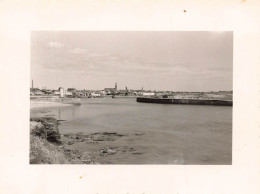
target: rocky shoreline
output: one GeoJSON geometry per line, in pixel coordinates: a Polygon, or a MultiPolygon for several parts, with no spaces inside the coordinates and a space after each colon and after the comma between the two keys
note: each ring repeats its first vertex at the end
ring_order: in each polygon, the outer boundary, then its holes
{"type": "MultiPolygon", "coordinates": [[[[89,151],[82,151],[75,149],[70,148],[70,146],[76,144],[80,143],[87,144],[99,144],[99,142],[110,141],[114,141],[118,139],[128,135],[122,134],[105,132],[101,133],[94,133],[87,135],[82,133],[74,134],[66,134],[60,135],[58,127],[60,121],[52,117],[42,117],[38,118],[30,118],[30,164],[98,164],[100,157],[105,157],[117,154],[118,148],[109,146],[103,147],[98,151],[93,152],[89,151]]],[[[136,150],[134,148],[130,148],[128,151],[132,152],[136,150]]],[[[143,134],[134,134],[138,136],[143,134]]],[[[123,150],[124,152],[127,150],[123,150]]]]}

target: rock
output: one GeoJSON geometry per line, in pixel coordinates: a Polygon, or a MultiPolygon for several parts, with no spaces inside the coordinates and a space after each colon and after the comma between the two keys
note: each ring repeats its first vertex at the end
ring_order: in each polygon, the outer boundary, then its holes
{"type": "Polygon", "coordinates": [[[117,153],[117,149],[115,148],[110,147],[106,147],[100,150],[100,156],[105,156],[106,157],[108,155],[113,155],[117,153]]]}
{"type": "Polygon", "coordinates": [[[140,155],[143,153],[136,152],[131,154],[140,155]]]}
{"type": "Polygon", "coordinates": [[[47,140],[47,141],[52,143],[56,143],[60,144],[61,142],[61,137],[58,128],[58,123],[57,119],[50,117],[44,117],[40,118],[31,118],[31,123],[30,121],[31,127],[31,134],[42,138],[47,140]],[[37,122],[37,124],[34,123],[37,122]]]}
{"type": "Polygon", "coordinates": [[[94,163],[93,162],[93,161],[89,159],[85,160],[83,160],[83,163],[88,164],[94,163]]]}
{"type": "Polygon", "coordinates": [[[102,133],[93,133],[89,136],[91,137],[93,141],[114,141],[121,137],[126,136],[126,135],[119,134],[114,132],[104,132],[102,133]]]}
{"type": "Polygon", "coordinates": [[[129,148],[130,153],[132,151],[137,151],[135,149],[131,147],[132,148],[129,148]]]}
{"type": "Polygon", "coordinates": [[[30,129],[33,130],[36,128],[40,128],[44,126],[40,123],[42,122],[32,121],[30,123],[30,129]]]}
{"type": "Polygon", "coordinates": [[[143,133],[137,133],[134,135],[139,136],[141,136],[145,134],[143,133]]]}

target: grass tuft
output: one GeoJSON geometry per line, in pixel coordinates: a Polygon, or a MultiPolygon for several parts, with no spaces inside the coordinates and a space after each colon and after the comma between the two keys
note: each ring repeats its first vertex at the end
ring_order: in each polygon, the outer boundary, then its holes
{"type": "Polygon", "coordinates": [[[30,138],[30,164],[67,164],[71,163],[66,159],[66,156],[62,153],[61,148],[58,147],[58,146],[51,143],[46,140],[36,136],[31,135],[30,138]]]}

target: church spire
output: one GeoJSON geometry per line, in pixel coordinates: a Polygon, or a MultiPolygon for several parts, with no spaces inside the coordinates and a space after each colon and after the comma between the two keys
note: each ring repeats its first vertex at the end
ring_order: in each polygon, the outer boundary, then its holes
{"type": "Polygon", "coordinates": [[[117,90],[117,82],[115,82],[115,90],[117,90]]]}

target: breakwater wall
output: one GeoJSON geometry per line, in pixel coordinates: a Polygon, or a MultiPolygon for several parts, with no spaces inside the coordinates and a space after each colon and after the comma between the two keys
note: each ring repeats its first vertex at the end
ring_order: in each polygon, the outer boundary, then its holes
{"type": "Polygon", "coordinates": [[[181,99],[163,98],[159,98],[141,97],[137,97],[137,102],[150,103],[170,104],[182,104],[199,105],[209,105],[226,106],[233,106],[233,102],[232,101],[218,100],[200,99],[181,99]]]}
{"type": "Polygon", "coordinates": [[[30,97],[30,100],[32,100],[36,102],[38,101],[41,102],[55,102],[67,104],[77,105],[81,105],[81,99],[79,98],[65,98],[67,97],[61,98],[56,96],[54,97],[30,97]]]}

